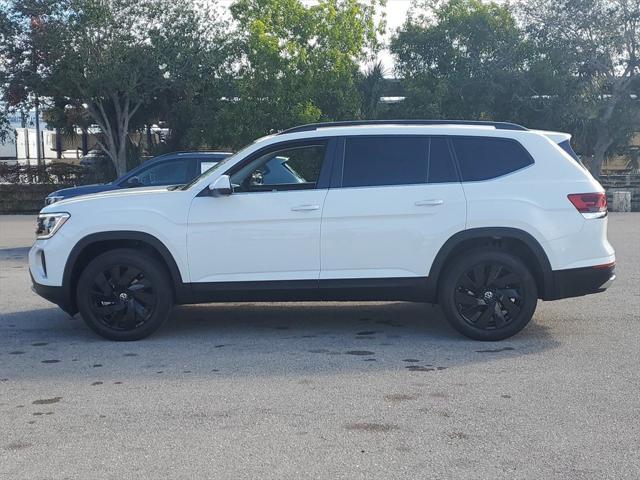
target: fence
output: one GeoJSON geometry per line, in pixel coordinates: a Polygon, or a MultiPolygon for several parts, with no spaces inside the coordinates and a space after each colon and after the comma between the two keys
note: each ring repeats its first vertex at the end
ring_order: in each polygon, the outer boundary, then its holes
{"type": "Polygon", "coordinates": [[[62,163],[55,163],[41,166],[15,164],[11,165],[0,162],[0,213],[36,213],[44,206],[44,198],[50,193],[59,189],[79,185],[104,182],[108,179],[96,173],[95,169],[86,168],[82,166],[62,163]]]}
{"type": "Polygon", "coordinates": [[[630,173],[626,174],[604,175],[600,177],[600,182],[607,192],[607,199],[609,203],[612,201],[613,191],[626,191],[631,192],[631,205],[632,211],[636,212],[640,211],[640,173],[630,173]]]}

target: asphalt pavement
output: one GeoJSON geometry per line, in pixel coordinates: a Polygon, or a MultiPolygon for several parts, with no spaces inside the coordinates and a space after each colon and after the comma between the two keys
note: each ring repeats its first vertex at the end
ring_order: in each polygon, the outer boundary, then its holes
{"type": "Polygon", "coordinates": [[[243,479],[640,479],[640,214],[610,214],[609,237],[618,253],[617,282],[604,294],[540,303],[531,324],[516,337],[496,343],[479,343],[461,337],[447,325],[438,307],[400,302],[356,303],[228,304],[178,307],[162,330],[146,340],[133,343],[111,343],[94,335],[77,315],[73,318],[31,292],[26,256],[33,239],[33,216],[0,216],[0,479],[205,478],[243,479]]]}

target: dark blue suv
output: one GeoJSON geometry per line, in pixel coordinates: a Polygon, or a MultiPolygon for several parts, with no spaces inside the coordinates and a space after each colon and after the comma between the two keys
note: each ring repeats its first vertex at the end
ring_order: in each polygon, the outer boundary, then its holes
{"type": "Polygon", "coordinates": [[[89,185],[67,188],[53,192],[46,197],[45,202],[48,205],[64,199],[83,195],[136,187],[184,184],[188,183],[194,178],[212,167],[223,159],[231,155],[231,152],[211,151],[194,151],[190,152],[176,152],[162,155],[147,161],[110,183],[89,185]]]}

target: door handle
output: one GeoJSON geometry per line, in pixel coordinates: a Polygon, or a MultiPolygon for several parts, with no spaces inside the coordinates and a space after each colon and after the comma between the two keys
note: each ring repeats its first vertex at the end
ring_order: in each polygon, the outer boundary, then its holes
{"type": "Polygon", "coordinates": [[[291,208],[292,211],[315,211],[320,209],[320,205],[300,205],[291,208]]]}
{"type": "Polygon", "coordinates": [[[414,202],[416,206],[438,206],[443,204],[445,200],[439,199],[429,199],[425,200],[422,200],[414,202]]]}

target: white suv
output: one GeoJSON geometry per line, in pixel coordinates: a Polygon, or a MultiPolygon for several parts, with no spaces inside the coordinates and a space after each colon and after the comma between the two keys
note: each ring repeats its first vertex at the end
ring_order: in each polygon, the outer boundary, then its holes
{"type": "Polygon", "coordinates": [[[465,336],[481,340],[500,340],[514,335],[530,321],[539,299],[550,300],[604,291],[614,278],[615,255],[607,239],[606,197],[602,187],[582,166],[569,145],[569,134],[535,131],[509,123],[429,121],[386,121],[378,122],[341,122],[301,126],[258,140],[185,186],[145,188],[97,194],[65,200],[44,208],[38,218],[37,239],[28,256],[35,291],[73,315],[79,311],[89,327],[110,340],[136,340],[151,334],[167,319],[173,304],[227,301],[396,300],[439,303],[451,324],[465,336]]]}

